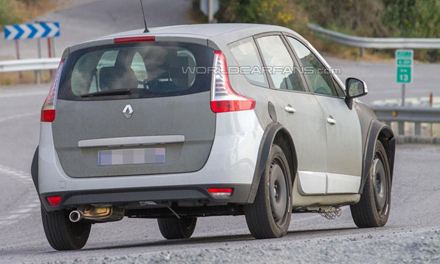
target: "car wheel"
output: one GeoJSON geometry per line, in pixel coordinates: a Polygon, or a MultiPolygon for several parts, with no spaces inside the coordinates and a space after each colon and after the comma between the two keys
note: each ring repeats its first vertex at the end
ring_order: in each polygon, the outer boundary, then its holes
{"type": "Polygon", "coordinates": [[[270,152],[267,164],[260,181],[254,203],[245,206],[245,215],[247,224],[252,236],[259,239],[283,237],[287,232],[290,224],[292,204],[291,199],[292,186],[290,169],[285,155],[282,149],[277,145],[273,145],[270,152]]]}
{"type": "Polygon", "coordinates": [[[190,238],[192,235],[195,229],[197,221],[197,218],[158,218],[158,223],[160,231],[163,237],[167,239],[177,239],[190,238]]]}
{"type": "Polygon", "coordinates": [[[351,206],[351,214],[356,225],[361,228],[374,227],[380,227],[386,224],[390,213],[391,191],[391,185],[390,168],[386,152],[381,142],[377,140],[375,148],[375,153],[369,177],[366,182],[359,203],[351,206]]]}
{"type": "Polygon", "coordinates": [[[91,223],[86,223],[82,222],[74,223],[70,221],[68,217],[69,213],[68,211],[64,210],[53,212],[47,212],[41,207],[41,212],[43,225],[46,236],[49,243],[54,249],[59,250],[76,250],[80,249],[84,247],[88,239],[90,233],[91,227],[91,223]]]}

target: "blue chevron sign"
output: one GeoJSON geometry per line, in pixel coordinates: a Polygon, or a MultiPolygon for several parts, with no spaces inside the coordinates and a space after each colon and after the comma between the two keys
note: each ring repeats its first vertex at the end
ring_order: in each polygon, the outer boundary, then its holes
{"type": "Polygon", "coordinates": [[[6,40],[32,39],[45,38],[60,37],[60,26],[58,22],[46,22],[44,23],[23,24],[15,25],[8,25],[4,27],[4,34],[6,40]]]}

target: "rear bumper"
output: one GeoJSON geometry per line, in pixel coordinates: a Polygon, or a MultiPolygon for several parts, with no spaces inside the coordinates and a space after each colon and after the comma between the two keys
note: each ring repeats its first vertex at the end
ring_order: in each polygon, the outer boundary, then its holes
{"type": "Polygon", "coordinates": [[[187,186],[178,186],[146,188],[137,188],[102,190],[97,190],[77,191],[46,193],[40,194],[40,199],[46,211],[54,211],[62,209],[71,209],[79,205],[100,204],[111,204],[120,207],[131,209],[138,209],[154,207],[158,207],[171,205],[187,207],[206,206],[204,205],[215,206],[220,206],[230,204],[240,204],[247,199],[252,185],[221,185],[191,186],[187,186]],[[216,188],[220,187],[233,188],[233,192],[230,198],[215,198],[206,190],[209,188],[216,188]],[[47,201],[47,197],[62,196],[59,206],[51,206],[47,201]],[[139,202],[148,202],[148,205],[143,205],[139,202]]]}
{"type": "Polygon", "coordinates": [[[222,204],[226,203],[245,204],[248,200],[256,166],[259,149],[264,132],[259,123],[254,111],[242,111],[236,112],[217,114],[216,123],[216,133],[210,155],[204,167],[197,172],[152,175],[115,176],[107,177],[71,178],[64,172],[54,147],[51,123],[41,123],[38,170],[38,190],[43,204],[49,212],[58,208],[47,205],[46,197],[62,195],[61,207],[79,204],[128,202],[137,201],[181,201],[202,199],[207,201],[211,204],[222,204]],[[230,199],[216,201],[205,189],[210,187],[234,188],[234,193],[230,199]]]}

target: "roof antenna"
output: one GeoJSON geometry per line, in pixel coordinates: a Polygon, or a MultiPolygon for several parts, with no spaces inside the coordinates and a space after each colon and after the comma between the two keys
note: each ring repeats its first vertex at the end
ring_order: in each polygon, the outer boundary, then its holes
{"type": "Polygon", "coordinates": [[[147,24],[145,14],[143,5],[143,1],[141,0],[140,1],[142,10],[144,22],[145,28],[144,33],[148,33],[149,31],[147,27],[147,24]]]}

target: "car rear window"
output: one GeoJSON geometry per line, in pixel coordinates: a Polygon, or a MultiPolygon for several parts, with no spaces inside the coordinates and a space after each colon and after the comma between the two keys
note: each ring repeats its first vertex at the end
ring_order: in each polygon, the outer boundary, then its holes
{"type": "Polygon", "coordinates": [[[66,60],[60,85],[58,98],[68,100],[99,100],[174,96],[210,91],[211,78],[209,69],[212,65],[214,51],[207,47],[195,44],[181,43],[150,42],[148,43],[119,44],[89,48],[72,53],[66,60]]]}

